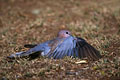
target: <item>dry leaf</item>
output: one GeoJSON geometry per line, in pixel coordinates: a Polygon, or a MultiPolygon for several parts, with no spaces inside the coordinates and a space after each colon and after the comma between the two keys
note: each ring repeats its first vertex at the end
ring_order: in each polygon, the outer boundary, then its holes
{"type": "Polygon", "coordinates": [[[74,63],[78,64],[84,64],[89,63],[85,60],[82,60],[74,63]]]}

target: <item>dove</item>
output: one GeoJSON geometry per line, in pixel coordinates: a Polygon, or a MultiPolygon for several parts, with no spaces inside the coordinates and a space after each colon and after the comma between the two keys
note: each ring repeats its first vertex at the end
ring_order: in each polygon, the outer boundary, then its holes
{"type": "Polygon", "coordinates": [[[58,59],[62,59],[66,56],[70,56],[71,57],[83,59],[84,58],[88,58],[90,60],[97,60],[101,58],[102,57],[99,51],[89,44],[88,43],[87,41],[79,37],[76,37],[72,36],[71,32],[68,30],[60,30],[57,35],[57,37],[51,40],[49,40],[45,42],[38,44],[28,44],[24,45],[24,47],[29,48],[30,48],[29,50],[25,51],[18,52],[14,54],[12,54],[9,56],[7,57],[10,58],[20,58],[36,54],[36,53],[40,54],[36,56],[44,56],[48,58],[58,59]]]}

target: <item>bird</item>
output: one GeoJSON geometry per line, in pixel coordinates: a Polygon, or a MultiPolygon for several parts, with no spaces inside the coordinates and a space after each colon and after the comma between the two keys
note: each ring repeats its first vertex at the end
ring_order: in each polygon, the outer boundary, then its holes
{"type": "Polygon", "coordinates": [[[93,61],[100,59],[102,57],[99,51],[96,49],[85,40],[82,38],[78,37],[74,37],[69,30],[60,30],[57,35],[57,37],[51,40],[49,40],[39,44],[26,44],[23,46],[30,49],[26,51],[24,51],[18,52],[14,54],[12,54],[9,56],[7,57],[10,58],[20,58],[32,55],[32,56],[36,54],[37,52],[37,56],[43,56],[49,58],[58,59],[62,59],[66,56],[70,56],[70,57],[83,59],[86,58],[93,61]]]}

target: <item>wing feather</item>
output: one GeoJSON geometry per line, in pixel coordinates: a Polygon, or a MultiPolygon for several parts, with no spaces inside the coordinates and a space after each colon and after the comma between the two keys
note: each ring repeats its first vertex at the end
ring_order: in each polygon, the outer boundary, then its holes
{"type": "Polygon", "coordinates": [[[75,54],[74,57],[79,57],[80,59],[78,52],[78,48],[75,48],[74,51],[75,54]]]}
{"type": "Polygon", "coordinates": [[[71,35],[70,37],[63,39],[59,40],[61,41],[56,41],[58,42],[57,44],[57,46],[55,42],[51,47],[53,46],[54,48],[51,48],[51,50],[48,54],[49,59],[50,58],[53,57],[55,59],[63,58],[65,56],[73,56],[74,52],[73,50],[74,46],[73,42],[73,38],[71,35]],[[54,47],[55,44],[56,46],[57,47],[54,47]],[[69,54],[69,52],[70,52],[70,53],[69,54]]]}
{"type": "Polygon", "coordinates": [[[92,46],[85,41],[84,39],[80,38],[77,37],[76,43],[76,45],[77,43],[76,48],[78,48],[79,51],[78,52],[79,57],[81,58],[88,57],[88,59],[92,60],[96,60],[100,58],[101,58],[101,56],[98,50],[97,50],[92,46]]]}
{"type": "Polygon", "coordinates": [[[91,52],[92,52],[95,59],[97,60],[97,59],[101,58],[101,56],[98,50],[97,50],[93,47],[90,45],[87,46],[89,47],[91,52]]]}
{"type": "Polygon", "coordinates": [[[90,50],[86,44],[84,47],[84,48],[86,52],[86,54],[85,52],[86,56],[88,56],[88,59],[92,59],[90,58],[94,59],[92,51],[91,53],[90,50]]]}
{"type": "Polygon", "coordinates": [[[71,49],[69,49],[67,55],[68,56],[72,55],[71,54],[71,49]]]}
{"type": "Polygon", "coordinates": [[[84,55],[83,48],[80,48],[79,46],[79,52],[80,58],[84,58],[84,55]]]}

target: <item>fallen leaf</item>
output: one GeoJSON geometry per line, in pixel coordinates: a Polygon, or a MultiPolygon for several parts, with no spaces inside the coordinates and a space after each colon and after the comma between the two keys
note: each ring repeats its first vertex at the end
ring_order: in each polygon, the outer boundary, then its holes
{"type": "Polygon", "coordinates": [[[82,60],[74,63],[78,64],[84,64],[89,63],[85,60],[82,60]]]}

